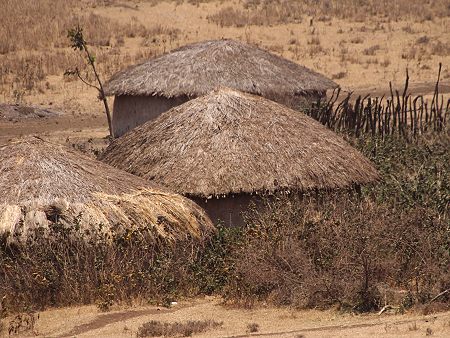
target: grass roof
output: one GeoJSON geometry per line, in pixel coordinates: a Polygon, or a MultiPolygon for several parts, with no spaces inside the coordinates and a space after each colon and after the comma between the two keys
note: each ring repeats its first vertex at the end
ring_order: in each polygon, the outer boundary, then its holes
{"type": "Polygon", "coordinates": [[[224,86],[270,98],[274,95],[301,95],[316,92],[321,92],[337,87],[336,83],[322,75],[300,65],[256,47],[235,40],[211,40],[184,46],[169,53],[124,70],[114,75],[105,85],[105,92],[109,95],[157,96],[172,97],[185,96],[196,97],[207,93],[219,86],[224,86]]]}
{"type": "Polygon", "coordinates": [[[107,231],[124,231],[125,229],[148,228],[155,240],[175,240],[190,237],[199,238],[213,230],[213,226],[203,210],[190,200],[152,184],[137,177],[111,167],[64,146],[50,143],[37,138],[25,138],[0,147],[0,233],[8,235],[25,235],[30,228],[41,227],[46,228],[52,224],[58,223],[65,226],[80,226],[82,231],[92,231],[100,227],[107,231]]]}
{"type": "Polygon", "coordinates": [[[280,190],[334,189],[372,182],[378,178],[378,173],[369,160],[335,133],[306,115],[264,98],[229,89],[222,88],[202,97],[189,101],[162,114],[156,120],[151,120],[113,141],[99,158],[105,162],[151,181],[164,185],[175,191],[186,195],[203,197],[220,196],[237,193],[272,192],[280,190]]]}

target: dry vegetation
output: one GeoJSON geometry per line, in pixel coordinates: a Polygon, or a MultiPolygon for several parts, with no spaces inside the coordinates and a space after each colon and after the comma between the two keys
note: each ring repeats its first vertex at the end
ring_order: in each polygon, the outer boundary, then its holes
{"type": "Polygon", "coordinates": [[[295,23],[301,21],[302,17],[307,16],[311,16],[316,17],[318,21],[330,21],[334,18],[344,19],[359,22],[368,22],[374,15],[380,18],[384,21],[396,21],[404,19],[412,19],[422,21],[431,20],[437,17],[447,17],[450,13],[450,8],[448,2],[444,0],[435,1],[432,6],[425,6],[422,0],[401,0],[394,3],[386,0],[371,0],[355,2],[354,0],[331,1],[327,0],[302,0],[298,1],[272,0],[247,0],[242,2],[242,8],[235,9],[232,7],[226,7],[221,9],[215,14],[210,16],[209,19],[224,26],[229,26],[233,25],[239,27],[247,24],[258,25],[271,25],[285,23],[295,23]]]}
{"type": "Polygon", "coordinates": [[[130,303],[135,300],[165,304],[182,296],[193,296],[201,294],[222,294],[231,302],[251,304],[258,300],[299,307],[327,307],[337,304],[345,311],[375,311],[387,304],[402,309],[421,304],[444,303],[448,308],[449,292],[433,298],[450,287],[448,266],[450,262],[449,208],[450,196],[448,136],[443,134],[437,136],[424,136],[413,144],[392,136],[384,140],[360,139],[355,145],[373,160],[382,175],[382,183],[363,190],[361,195],[343,192],[334,196],[319,195],[267,204],[267,212],[250,213],[246,229],[223,228],[203,246],[183,242],[162,251],[138,231],[116,236],[113,243],[95,235],[87,242],[71,228],[54,226],[46,237],[39,230],[26,242],[10,246],[4,238],[0,243],[0,298],[4,298],[4,314],[25,309],[37,310],[50,306],[97,303],[100,309],[106,310],[116,302],[130,303]]]}
{"type": "MultiPolygon", "coordinates": [[[[65,70],[77,66],[83,69],[83,61],[81,57],[70,50],[67,35],[68,30],[78,25],[84,29],[89,45],[93,46],[93,50],[99,62],[101,74],[106,77],[119,70],[125,64],[129,64],[151,56],[157,52],[147,46],[152,43],[146,40],[151,36],[154,43],[160,38],[165,39],[166,35],[171,39],[177,34],[177,30],[159,26],[147,28],[134,18],[124,23],[96,14],[91,11],[100,1],[52,1],[48,0],[40,1],[38,7],[25,0],[7,0],[3,9],[4,16],[0,30],[0,92],[6,100],[22,101],[25,95],[37,92],[44,93],[55,89],[46,80],[48,76],[55,75],[62,76],[65,70]],[[132,56],[128,53],[124,53],[120,48],[124,45],[124,39],[142,38],[144,48],[132,56]],[[43,16],[50,20],[42,20],[43,16]]],[[[92,78],[92,74],[88,74],[88,78],[92,78]]],[[[71,81],[68,77],[64,81],[71,81]]]]}
{"type": "MultiPolygon", "coordinates": [[[[40,310],[46,307],[94,303],[106,311],[113,303],[152,302],[167,304],[176,297],[203,294],[221,294],[230,302],[249,304],[258,300],[301,307],[329,307],[337,304],[341,309],[355,312],[379,309],[387,304],[402,310],[415,306],[448,308],[450,292],[435,297],[450,288],[449,264],[450,142],[447,134],[434,135],[429,131],[410,144],[389,134],[383,140],[366,136],[349,140],[374,161],[383,178],[378,185],[364,189],[360,195],[343,193],[327,198],[321,195],[287,202],[283,200],[267,205],[268,211],[251,214],[246,229],[222,229],[203,247],[185,241],[163,252],[138,231],[123,234],[107,242],[100,236],[86,241],[70,228],[55,226],[46,237],[37,230],[27,243],[10,244],[0,237],[0,318],[18,311],[40,310]]],[[[79,23],[94,51],[103,79],[127,65],[187,43],[225,36],[256,44],[328,75],[348,89],[364,86],[380,86],[388,80],[403,81],[405,68],[409,64],[411,78],[430,83],[435,81],[438,62],[443,61],[442,84],[450,79],[449,21],[450,7],[447,0],[437,0],[427,4],[417,0],[355,2],[351,0],[335,1],[239,1],[234,4],[205,1],[160,1],[42,0],[37,3],[24,0],[6,0],[2,5],[2,24],[0,28],[0,100],[5,101],[60,102],[63,109],[91,110],[95,94],[82,101],[89,90],[62,76],[66,69],[82,64],[81,58],[68,48],[67,29],[79,23]],[[160,14],[170,10],[173,15],[173,23],[160,14]]],[[[161,323],[152,323],[152,330],[174,330],[161,323]]]]}
{"type": "Polygon", "coordinates": [[[157,321],[151,321],[143,324],[138,330],[137,337],[169,337],[178,336],[187,337],[213,329],[222,325],[221,323],[213,321],[207,320],[202,321],[193,321],[169,323],[165,323],[157,321]]]}
{"type": "Polygon", "coordinates": [[[449,234],[449,209],[450,197],[448,135],[429,140],[425,138],[410,146],[393,139],[360,141],[359,146],[376,164],[382,176],[382,183],[363,191],[363,196],[339,194],[334,197],[320,197],[321,202],[317,204],[315,199],[286,200],[282,198],[274,204],[269,204],[266,211],[251,217],[236,267],[237,277],[230,291],[230,298],[246,303],[261,299],[268,300],[280,305],[294,305],[300,307],[326,307],[337,303],[342,310],[365,311],[379,309],[388,304],[394,305],[400,310],[404,310],[416,304],[428,304],[436,300],[448,303],[449,297],[445,294],[438,300],[433,297],[450,288],[450,276],[447,267],[450,263],[449,234]]]}
{"type": "Polygon", "coordinates": [[[441,220],[438,214],[419,207],[401,212],[382,204],[374,206],[372,201],[362,201],[340,197],[334,201],[318,205],[282,200],[270,207],[269,211],[257,217],[249,229],[248,242],[243,247],[236,269],[238,277],[231,296],[247,304],[259,300],[268,300],[277,305],[292,305],[300,308],[317,307],[325,308],[337,304],[341,310],[364,311],[378,310],[389,303],[403,310],[409,308],[416,303],[427,303],[436,295],[450,286],[448,273],[444,271],[450,260],[446,247],[448,239],[447,222],[441,220]]]}
{"type": "MultiPolygon", "coordinates": [[[[82,65],[82,59],[68,48],[67,30],[77,24],[82,26],[96,56],[101,75],[105,79],[121,68],[187,43],[222,37],[229,37],[260,45],[278,54],[311,67],[337,80],[344,86],[365,85],[377,85],[365,77],[376,80],[401,80],[406,66],[410,66],[412,76],[423,81],[433,81],[427,70],[434,69],[441,60],[444,65],[443,80],[450,78],[447,65],[450,58],[448,20],[450,9],[447,1],[441,0],[426,5],[419,1],[399,1],[394,4],[384,1],[365,1],[357,4],[349,0],[336,2],[322,1],[238,1],[232,4],[209,1],[122,1],[109,0],[58,1],[42,0],[37,7],[24,0],[7,0],[3,7],[3,23],[0,27],[0,98],[4,101],[33,101],[48,102],[59,101],[61,91],[69,91],[61,108],[69,109],[69,100],[82,101],[73,91],[89,93],[88,87],[77,87],[62,76],[66,69],[82,65]],[[161,13],[172,11],[177,15],[170,22],[161,13]],[[41,20],[42,16],[51,20],[41,20]]],[[[92,110],[92,104],[81,101],[81,109],[92,110]]]]}
{"type": "Polygon", "coordinates": [[[131,303],[132,299],[147,302],[156,302],[165,305],[180,294],[195,294],[195,286],[189,282],[191,277],[189,269],[200,249],[188,242],[178,244],[170,250],[163,252],[157,248],[149,237],[143,231],[132,231],[114,238],[113,243],[101,236],[93,237],[88,241],[77,232],[76,225],[72,228],[65,228],[55,225],[47,236],[38,231],[25,243],[14,245],[7,245],[6,240],[2,239],[0,254],[1,269],[0,276],[0,294],[4,301],[4,315],[28,309],[41,310],[50,306],[65,306],[79,304],[97,304],[100,310],[105,311],[113,304],[118,302],[131,303]],[[186,255],[186,251],[193,254],[186,255]]]}

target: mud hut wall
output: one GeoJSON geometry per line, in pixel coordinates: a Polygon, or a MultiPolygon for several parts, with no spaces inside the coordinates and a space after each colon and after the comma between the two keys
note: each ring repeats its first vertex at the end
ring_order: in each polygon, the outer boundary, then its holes
{"type": "Polygon", "coordinates": [[[249,210],[250,205],[258,207],[260,203],[260,198],[246,194],[238,194],[240,195],[229,196],[217,199],[215,197],[211,199],[197,198],[192,198],[198,205],[204,209],[214,224],[220,223],[226,226],[233,227],[240,227],[245,225],[243,214],[249,210]]]}
{"type": "Polygon", "coordinates": [[[122,95],[120,96],[116,96],[114,102],[112,124],[115,136],[118,137],[137,126],[157,117],[162,113],[189,100],[187,96],[172,98],[168,98],[157,96],[138,96],[122,95]]]}
{"type": "MultiPolygon", "coordinates": [[[[159,96],[140,96],[123,95],[116,96],[114,102],[113,119],[112,123],[115,137],[119,137],[135,127],[144,123],[149,120],[154,119],[164,112],[176,106],[183,104],[192,98],[184,96],[173,98],[167,98],[159,96]]],[[[326,96],[326,92],[318,92],[313,94],[288,96],[289,95],[268,95],[266,98],[273,100],[295,110],[300,111],[306,107],[310,107],[312,103],[316,103],[318,99],[326,96]]]]}

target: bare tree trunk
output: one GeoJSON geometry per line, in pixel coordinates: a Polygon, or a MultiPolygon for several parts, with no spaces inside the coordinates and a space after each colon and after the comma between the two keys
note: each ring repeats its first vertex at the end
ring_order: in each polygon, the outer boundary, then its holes
{"type": "Polygon", "coordinates": [[[84,47],[90,64],[92,67],[97,81],[99,85],[99,97],[103,102],[105,108],[105,112],[107,117],[108,124],[110,136],[113,140],[114,134],[112,126],[112,122],[111,115],[107,100],[101,80],[95,66],[94,60],[90,54],[88,50],[86,44],[84,47]]]}

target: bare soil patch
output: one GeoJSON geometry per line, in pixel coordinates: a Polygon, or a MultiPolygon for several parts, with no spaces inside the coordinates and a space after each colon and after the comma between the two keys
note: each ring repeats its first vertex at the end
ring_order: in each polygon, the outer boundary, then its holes
{"type": "Polygon", "coordinates": [[[0,118],[9,122],[18,122],[23,120],[34,119],[41,119],[55,117],[61,115],[61,112],[54,111],[49,109],[33,106],[29,106],[17,104],[0,104],[0,118]]]}
{"type": "Polygon", "coordinates": [[[426,315],[412,313],[403,315],[385,314],[379,316],[375,314],[361,315],[341,314],[334,310],[322,311],[311,310],[305,311],[300,311],[288,308],[259,307],[252,309],[239,309],[222,305],[221,299],[211,297],[183,302],[169,309],[151,306],[118,309],[106,314],[99,312],[95,306],[87,306],[66,308],[41,312],[35,326],[35,334],[39,337],[67,337],[71,336],[84,337],[134,337],[142,325],[150,321],[159,321],[163,323],[178,323],[190,321],[215,321],[224,323],[206,332],[200,333],[195,337],[351,337],[420,337],[426,335],[427,330],[437,337],[444,337],[450,335],[450,312],[426,315]],[[258,324],[258,331],[250,333],[248,329],[249,324],[258,324]]]}

